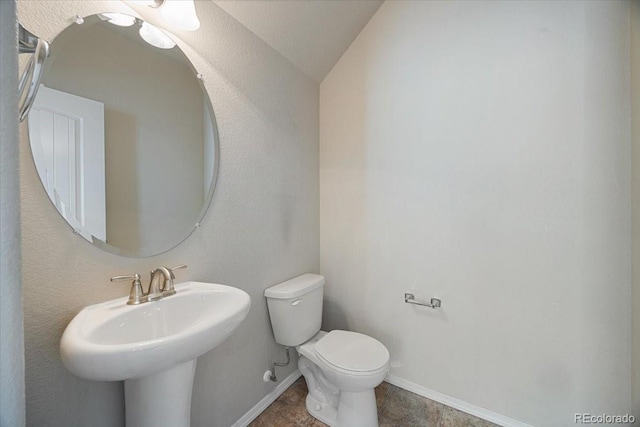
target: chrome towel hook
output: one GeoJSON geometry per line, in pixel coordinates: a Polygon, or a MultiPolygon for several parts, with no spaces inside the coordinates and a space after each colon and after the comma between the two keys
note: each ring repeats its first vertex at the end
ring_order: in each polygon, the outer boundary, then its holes
{"type": "Polygon", "coordinates": [[[19,53],[32,53],[33,55],[30,59],[27,67],[21,77],[18,90],[19,96],[19,121],[22,122],[27,116],[33,104],[42,76],[45,62],[49,56],[50,50],[50,46],[48,42],[35,36],[19,24],[18,36],[19,40],[19,53]]]}

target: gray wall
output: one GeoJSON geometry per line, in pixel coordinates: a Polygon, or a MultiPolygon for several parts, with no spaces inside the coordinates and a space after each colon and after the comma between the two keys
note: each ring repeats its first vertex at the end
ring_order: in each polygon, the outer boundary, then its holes
{"type": "Polygon", "coordinates": [[[0,388],[0,426],[5,427],[21,426],[25,424],[24,367],[21,272],[20,274],[20,224],[18,170],[18,146],[17,89],[18,85],[17,62],[16,14],[14,1],[0,1],[0,388]]]}
{"type": "MultiPolygon", "coordinates": [[[[178,247],[165,254],[149,259],[130,259],[104,253],[73,234],[48,199],[40,183],[28,149],[26,125],[21,127],[21,180],[26,360],[27,420],[30,426],[123,426],[124,416],[122,383],[104,383],[81,380],[64,369],[58,355],[59,339],[66,325],[83,306],[126,295],[129,288],[127,283],[110,284],[109,276],[137,271],[143,274],[155,266],[185,263],[190,267],[179,274],[178,280],[197,280],[227,284],[241,288],[251,295],[253,305],[247,318],[230,339],[199,359],[193,394],[192,426],[227,426],[233,423],[276,385],[262,382],[262,375],[273,359],[282,357],[282,349],[274,343],[263,293],[264,288],[294,276],[319,269],[318,194],[318,85],[211,2],[201,0],[196,6],[202,25],[197,33],[176,32],[180,46],[204,77],[218,123],[220,142],[220,168],[215,196],[200,228],[178,247]]],[[[109,10],[132,12],[123,2],[80,1],[22,1],[18,3],[20,21],[43,37],[53,39],[71,20],[75,14],[86,15],[109,10]]],[[[152,8],[136,7],[144,18],[161,27],[152,8]]],[[[281,379],[296,368],[295,359],[291,367],[278,372],[281,379]]]]}

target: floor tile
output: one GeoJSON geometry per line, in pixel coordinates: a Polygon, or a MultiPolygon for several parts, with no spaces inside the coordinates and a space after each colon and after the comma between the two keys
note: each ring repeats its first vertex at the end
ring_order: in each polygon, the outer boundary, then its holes
{"type": "Polygon", "coordinates": [[[275,401],[248,426],[251,427],[297,427],[296,424],[283,417],[280,411],[283,406],[277,405],[275,401]]]}
{"type": "Polygon", "coordinates": [[[391,385],[388,394],[380,410],[380,418],[385,420],[398,426],[409,427],[438,427],[444,407],[444,405],[391,385]]]}
{"type": "Polygon", "coordinates": [[[379,421],[379,427],[398,427],[397,423],[395,423],[384,417],[379,416],[378,423],[379,421]]]}
{"type": "Polygon", "coordinates": [[[485,420],[476,417],[449,407],[445,407],[441,422],[440,427],[497,427],[497,425],[485,420]]]}
{"type": "Polygon", "coordinates": [[[303,377],[301,377],[288,388],[279,398],[285,401],[290,404],[297,405],[302,402],[304,404],[305,399],[308,392],[306,384],[303,377]]]}
{"type": "Polygon", "coordinates": [[[312,418],[310,423],[309,423],[304,427],[329,427],[329,426],[314,418],[312,418]]]}
{"type": "Polygon", "coordinates": [[[376,403],[378,408],[380,409],[384,403],[385,400],[388,394],[390,389],[390,385],[386,382],[382,382],[380,385],[375,388],[376,403]]]}
{"type": "MultiPolygon", "coordinates": [[[[384,382],[375,389],[376,402],[378,409],[379,427],[498,427],[489,422],[454,409],[387,383],[384,382]]],[[[329,427],[313,417],[306,410],[305,403],[307,388],[303,376],[295,382],[258,417],[248,427],[329,427]]]]}
{"type": "Polygon", "coordinates": [[[285,397],[281,396],[270,406],[276,406],[276,412],[282,417],[287,419],[297,425],[305,425],[311,418],[311,416],[306,409],[305,404],[305,400],[301,398],[298,401],[295,395],[290,395],[285,397]]]}

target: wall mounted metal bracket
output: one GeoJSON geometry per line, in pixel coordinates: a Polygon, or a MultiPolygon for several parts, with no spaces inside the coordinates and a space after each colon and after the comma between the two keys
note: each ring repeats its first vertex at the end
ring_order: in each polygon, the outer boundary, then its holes
{"type": "Polygon", "coordinates": [[[43,73],[45,63],[50,53],[50,46],[48,42],[35,36],[19,24],[18,34],[19,48],[19,53],[28,53],[33,54],[28,63],[27,67],[21,77],[18,90],[19,96],[19,121],[22,122],[27,116],[34,102],[43,73]]]}
{"type": "Polygon", "coordinates": [[[405,303],[413,304],[418,305],[424,306],[435,309],[441,307],[442,303],[441,299],[435,298],[431,298],[430,302],[423,300],[416,299],[412,293],[404,293],[405,303]]]}

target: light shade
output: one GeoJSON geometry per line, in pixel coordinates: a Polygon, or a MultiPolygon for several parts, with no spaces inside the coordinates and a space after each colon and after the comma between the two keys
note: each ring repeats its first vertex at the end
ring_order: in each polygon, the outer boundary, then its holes
{"type": "Polygon", "coordinates": [[[125,27],[132,26],[135,22],[135,17],[119,13],[101,13],[101,17],[105,18],[108,22],[114,25],[125,27]]]}
{"type": "Polygon", "coordinates": [[[143,22],[140,28],[139,33],[142,38],[148,43],[158,48],[165,49],[170,49],[174,47],[175,43],[164,33],[160,30],[154,26],[146,22],[143,22]]]}
{"type": "Polygon", "coordinates": [[[160,13],[166,21],[183,30],[192,31],[196,30],[200,27],[200,23],[196,14],[194,0],[165,0],[160,8],[160,13]]]}

